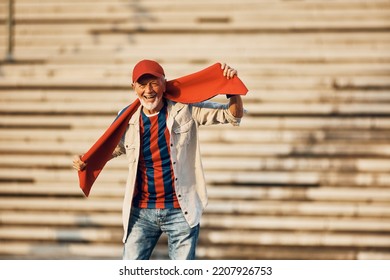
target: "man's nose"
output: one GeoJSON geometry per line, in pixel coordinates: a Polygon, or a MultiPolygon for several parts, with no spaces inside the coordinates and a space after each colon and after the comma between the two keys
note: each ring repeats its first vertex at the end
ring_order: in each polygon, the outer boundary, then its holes
{"type": "Polygon", "coordinates": [[[145,87],[145,92],[148,93],[153,91],[153,89],[151,83],[148,83],[145,87]]]}

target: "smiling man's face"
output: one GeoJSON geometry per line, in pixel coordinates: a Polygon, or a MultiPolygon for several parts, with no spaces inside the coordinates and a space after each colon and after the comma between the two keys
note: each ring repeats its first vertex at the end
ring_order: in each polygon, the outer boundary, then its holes
{"type": "Polygon", "coordinates": [[[160,111],[163,106],[163,102],[162,97],[165,91],[166,87],[166,82],[164,78],[155,77],[154,75],[145,74],[138,79],[133,85],[133,89],[134,89],[142,105],[147,111],[146,113],[152,114],[160,111]]]}

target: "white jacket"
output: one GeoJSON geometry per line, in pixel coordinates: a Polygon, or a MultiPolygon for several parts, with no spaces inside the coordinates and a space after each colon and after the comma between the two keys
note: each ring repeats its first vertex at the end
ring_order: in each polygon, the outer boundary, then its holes
{"type": "MultiPolygon", "coordinates": [[[[241,119],[233,116],[228,108],[228,104],[221,104],[208,101],[189,105],[174,102],[167,100],[168,104],[167,111],[168,109],[167,127],[170,133],[171,153],[171,158],[175,179],[175,189],[181,209],[189,225],[193,227],[197,225],[207,204],[207,193],[199,146],[198,129],[199,125],[206,125],[230,123],[235,126],[239,125],[241,119]]],[[[127,240],[130,213],[137,173],[138,162],[140,151],[140,131],[139,124],[140,114],[142,105],[132,117],[131,117],[127,131],[115,150],[113,154],[114,157],[126,153],[129,169],[125,191],[122,213],[124,233],[123,242],[127,240]]]]}

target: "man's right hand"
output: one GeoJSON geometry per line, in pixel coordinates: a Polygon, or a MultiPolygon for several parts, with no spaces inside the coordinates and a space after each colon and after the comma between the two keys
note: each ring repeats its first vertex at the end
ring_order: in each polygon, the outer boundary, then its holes
{"type": "Polygon", "coordinates": [[[85,169],[86,165],[86,163],[81,160],[81,155],[75,155],[73,159],[73,168],[79,171],[81,171],[85,169]]]}

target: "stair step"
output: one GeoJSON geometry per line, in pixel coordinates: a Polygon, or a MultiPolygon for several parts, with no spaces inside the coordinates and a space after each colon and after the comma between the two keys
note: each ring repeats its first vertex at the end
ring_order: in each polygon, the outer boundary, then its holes
{"type": "MultiPolygon", "coordinates": [[[[279,231],[295,231],[298,227],[300,231],[329,232],[346,232],[377,233],[386,233],[390,232],[390,219],[380,219],[356,218],[352,217],[344,218],[333,217],[329,218],[317,218],[295,216],[283,217],[275,217],[249,216],[241,215],[233,217],[209,214],[205,214],[202,219],[201,226],[208,229],[227,230],[233,229],[240,230],[259,230],[268,231],[272,230],[279,231]]],[[[114,214],[108,213],[101,214],[97,213],[85,214],[77,213],[61,213],[61,219],[58,219],[58,213],[34,212],[35,213],[21,212],[12,212],[4,211],[0,213],[0,223],[8,227],[17,226],[22,226],[67,227],[67,229],[78,227],[99,228],[116,228],[121,229],[122,223],[122,217],[117,213],[114,214]]]]}
{"type": "MultiPolygon", "coordinates": [[[[252,201],[256,200],[261,201],[266,200],[283,201],[287,200],[294,201],[323,201],[338,202],[342,201],[349,202],[390,202],[390,196],[387,187],[382,188],[366,187],[347,187],[349,186],[339,187],[324,186],[318,187],[288,187],[272,186],[266,187],[242,186],[238,187],[233,185],[211,185],[207,187],[210,201],[223,199],[232,200],[244,200],[252,201]]],[[[41,183],[37,185],[34,183],[20,183],[0,184],[0,194],[4,196],[36,196],[47,197],[54,196],[59,198],[64,197],[83,197],[81,190],[71,183],[60,182],[62,183],[41,183]]],[[[93,197],[106,199],[117,198],[122,198],[124,194],[124,184],[111,184],[109,188],[97,185],[93,190],[93,197]]]]}
{"type": "Polygon", "coordinates": [[[201,235],[201,241],[204,242],[222,245],[227,244],[238,244],[258,246],[258,245],[301,246],[335,246],[339,247],[374,248],[386,247],[390,246],[390,238],[388,235],[362,234],[345,234],[323,233],[313,233],[299,232],[287,233],[269,232],[239,231],[231,230],[227,232],[221,231],[214,231],[201,235]]]}
{"type": "Polygon", "coordinates": [[[0,228],[0,238],[3,240],[47,240],[59,242],[82,242],[86,243],[95,242],[114,242],[121,243],[122,234],[121,230],[95,229],[84,229],[80,228],[76,229],[61,228],[39,227],[29,227],[27,232],[25,227],[8,227],[6,228],[0,228]]]}
{"type": "MultiPolygon", "coordinates": [[[[261,118],[247,115],[243,119],[240,127],[261,130],[278,129],[279,131],[288,130],[297,130],[301,131],[314,130],[342,131],[347,130],[363,131],[366,130],[386,130],[390,129],[390,123],[388,117],[370,116],[327,116],[262,116],[261,118]]],[[[109,115],[90,115],[86,116],[62,115],[50,115],[49,117],[42,114],[31,115],[27,118],[23,115],[2,115],[0,119],[0,127],[7,128],[38,128],[83,129],[99,128],[103,133],[112,122],[118,112],[114,112],[109,115]]],[[[212,130],[220,130],[224,126],[213,126],[212,130]]],[[[207,129],[206,127],[201,127],[201,131],[207,129]]]]}
{"type": "MultiPolygon", "coordinates": [[[[258,131],[251,129],[245,129],[244,123],[242,128],[236,129],[230,127],[225,129],[221,128],[217,129],[210,127],[201,128],[199,135],[200,143],[216,143],[223,145],[234,143],[257,143],[262,144],[271,143],[298,144],[304,142],[310,142],[316,145],[330,143],[342,144],[344,142],[360,144],[364,143],[368,145],[372,143],[376,144],[380,143],[385,144],[390,140],[390,133],[387,131],[357,131],[353,130],[347,131],[320,131],[316,132],[310,131],[290,131],[286,129],[282,131],[278,130],[272,131],[258,131]]],[[[80,129],[75,129],[71,130],[67,129],[32,129],[26,128],[22,129],[8,128],[0,128],[0,133],[2,136],[2,142],[11,141],[15,141],[27,143],[38,142],[48,142],[57,143],[77,141],[91,143],[95,142],[104,132],[102,128],[80,129]]]]}
{"type": "MultiPolygon", "coordinates": [[[[211,199],[207,208],[206,214],[236,215],[238,214],[243,215],[288,216],[293,215],[302,217],[307,216],[318,217],[322,216],[331,217],[367,217],[386,218],[390,217],[390,211],[387,201],[383,202],[360,202],[350,201],[334,202],[282,201],[262,200],[261,202],[248,200],[239,201],[231,200],[223,200],[211,199]]],[[[91,213],[91,211],[98,212],[114,212],[120,215],[123,199],[121,198],[108,198],[94,197],[93,190],[89,199],[77,198],[28,198],[20,198],[4,197],[0,198],[0,211],[66,211],[64,212],[74,211],[91,213]]]]}
{"type": "MultiPolygon", "coordinates": [[[[309,157],[303,158],[292,158],[264,157],[260,158],[238,157],[229,157],[225,155],[220,157],[216,156],[204,156],[202,161],[206,171],[218,171],[222,172],[241,171],[290,171],[323,171],[325,170],[333,172],[339,171],[342,172],[390,172],[390,164],[388,159],[372,158],[353,158],[349,159],[339,158],[313,158],[309,157]],[[235,161],[234,165],[230,164],[235,161]]],[[[5,154],[0,156],[0,166],[12,168],[55,169],[68,169],[72,163],[73,156],[56,155],[49,157],[45,155],[23,155],[13,154],[12,156],[5,154]]],[[[116,169],[127,173],[127,161],[125,156],[117,158],[109,163],[106,170],[116,169]]]]}

